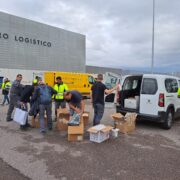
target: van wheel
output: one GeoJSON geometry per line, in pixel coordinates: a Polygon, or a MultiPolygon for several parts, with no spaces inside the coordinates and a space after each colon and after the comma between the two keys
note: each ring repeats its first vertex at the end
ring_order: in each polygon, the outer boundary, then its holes
{"type": "Polygon", "coordinates": [[[168,109],[170,110],[167,110],[165,120],[163,124],[163,128],[168,130],[169,129],[172,127],[173,120],[174,116],[174,114],[172,109],[168,109]]]}

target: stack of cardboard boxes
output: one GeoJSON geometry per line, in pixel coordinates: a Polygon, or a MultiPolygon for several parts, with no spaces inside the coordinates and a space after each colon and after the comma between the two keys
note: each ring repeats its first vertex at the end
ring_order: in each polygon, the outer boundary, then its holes
{"type": "Polygon", "coordinates": [[[117,127],[121,133],[129,133],[134,131],[135,130],[135,126],[136,118],[137,114],[135,113],[126,113],[126,115],[125,116],[120,113],[116,113],[112,115],[111,116],[114,121],[114,125],[116,129],[117,127]]]}
{"type": "MultiPolygon", "coordinates": [[[[112,126],[106,126],[102,124],[89,128],[88,131],[90,134],[90,141],[100,143],[110,138],[110,134],[113,134],[113,137],[118,137],[118,130],[122,133],[129,133],[135,130],[135,123],[137,114],[135,113],[126,113],[126,115],[125,116],[120,113],[116,113],[111,115],[111,116],[114,121],[114,130],[112,126]]],[[[66,109],[58,109],[57,112],[57,121],[56,128],[61,131],[67,131],[68,135],[68,141],[82,141],[84,138],[84,129],[89,123],[89,112],[85,112],[81,117],[80,120],[80,124],[77,126],[68,126],[68,122],[70,119],[70,115],[68,109],[64,108],[66,109]]],[[[40,126],[39,120],[39,116],[38,114],[36,118],[32,118],[32,127],[34,127],[39,128],[40,126]]],[[[47,128],[47,118],[45,115],[45,125],[47,128]]]]}
{"type": "Polygon", "coordinates": [[[88,125],[89,121],[89,112],[86,112],[81,116],[80,123],[78,126],[68,126],[68,121],[70,120],[70,116],[69,112],[67,108],[63,109],[58,109],[57,112],[57,123],[56,128],[61,131],[67,131],[68,135],[68,141],[81,141],[83,140],[84,132],[84,127],[88,125]]]}

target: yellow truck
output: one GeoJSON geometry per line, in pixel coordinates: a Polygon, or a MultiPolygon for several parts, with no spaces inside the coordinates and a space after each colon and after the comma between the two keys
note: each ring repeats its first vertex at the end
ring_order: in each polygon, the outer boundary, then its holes
{"type": "Polygon", "coordinates": [[[90,97],[90,93],[92,85],[94,82],[95,81],[92,75],[91,74],[81,73],[63,72],[44,72],[44,79],[45,83],[52,87],[54,86],[56,79],[56,77],[60,76],[61,77],[63,82],[68,85],[69,90],[76,90],[80,92],[83,96],[84,97],[88,98],[90,97]]]}

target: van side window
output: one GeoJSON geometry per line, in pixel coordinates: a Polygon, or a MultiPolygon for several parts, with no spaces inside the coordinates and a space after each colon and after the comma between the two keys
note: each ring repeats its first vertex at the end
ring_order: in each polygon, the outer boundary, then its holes
{"type": "Polygon", "coordinates": [[[140,94],[148,94],[152,95],[156,94],[158,87],[156,79],[146,78],[144,78],[143,81],[142,89],[142,93],[140,94]]]}
{"type": "Polygon", "coordinates": [[[176,79],[166,79],[165,82],[165,87],[167,92],[170,93],[176,93],[178,90],[178,84],[176,79]]]}

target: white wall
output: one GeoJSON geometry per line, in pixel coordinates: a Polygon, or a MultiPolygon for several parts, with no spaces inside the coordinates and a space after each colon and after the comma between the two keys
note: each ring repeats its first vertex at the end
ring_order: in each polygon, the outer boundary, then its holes
{"type": "Polygon", "coordinates": [[[43,78],[44,74],[44,71],[29,70],[15,69],[8,69],[0,68],[0,76],[7,78],[12,82],[13,81],[16,79],[16,75],[18,74],[22,74],[23,78],[22,80],[22,84],[32,84],[32,81],[37,74],[38,76],[43,78]]]}

